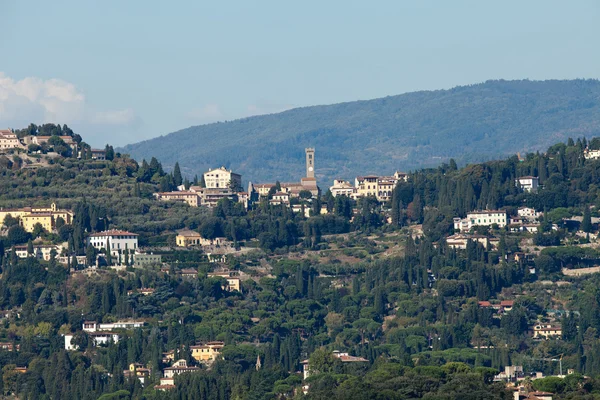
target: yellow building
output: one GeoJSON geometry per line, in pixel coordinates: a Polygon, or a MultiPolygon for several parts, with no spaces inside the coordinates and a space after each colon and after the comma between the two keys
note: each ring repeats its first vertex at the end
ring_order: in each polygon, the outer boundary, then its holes
{"type": "Polygon", "coordinates": [[[165,201],[179,201],[184,202],[193,207],[198,207],[200,200],[198,193],[191,191],[174,191],[172,192],[166,192],[154,193],[154,195],[158,200],[165,201]]]}
{"type": "Polygon", "coordinates": [[[394,176],[378,176],[376,175],[360,176],[355,179],[355,191],[352,196],[355,198],[369,196],[375,196],[379,202],[387,201],[391,199],[394,189],[399,181],[408,181],[408,175],[400,172],[395,172],[394,176]]]}
{"type": "Polygon", "coordinates": [[[180,231],[176,237],[176,244],[178,247],[182,247],[197,246],[201,244],[202,236],[197,232],[189,230],[183,230],[185,231],[180,231]]]}
{"type": "Polygon", "coordinates": [[[55,229],[58,218],[62,218],[65,224],[72,224],[74,215],[72,211],[58,209],[54,202],[50,207],[43,207],[33,208],[29,207],[17,209],[8,209],[0,210],[0,224],[4,224],[5,219],[9,214],[14,218],[20,218],[20,223],[26,231],[33,232],[35,225],[39,223],[44,229],[50,232],[55,229]]]}
{"type": "Polygon", "coordinates": [[[199,362],[211,362],[217,359],[220,353],[220,350],[224,347],[224,343],[219,341],[212,342],[208,342],[205,344],[189,346],[192,353],[192,357],[199,362]]]}

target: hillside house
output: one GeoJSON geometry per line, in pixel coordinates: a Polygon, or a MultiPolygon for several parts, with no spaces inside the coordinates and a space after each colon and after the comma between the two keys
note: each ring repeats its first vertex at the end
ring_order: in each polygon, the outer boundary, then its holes
{"type": "Polygon", "coordinates": [[[106,160],[106,151],[103,149],[91,149],[91,155],[93,160],[106,160]]]}
{"type": "Polygon", "coordinates": [[[140,363],[131,363],[128,369],[123,371],[124,377],[129,379],[137,377],[141,384],[144,385],[146,381],[151,374],[151,369],[144,367],[144,365],[140,363]]]}
{"type": "Polygon", "coordinates": [[[524,177],[520,177],[515,180],[516,186],[521,188],[524,191],[528,192],[532,192],[534,193],[538,191],[539,183],[539,179],[538,177],[530,176],[522,176],[524,177]]]}
{"type": "Polygon", "coordinates": [[[284,192],[278,192],[274,194],[273,193],[272,199],[268,201],[272,205],[289,205],[290,200],[290,196],[288,193],[284,192]]]}
{"type": "Polygon", "coordinates": [[[457,249],[466,249],[469,241],[480,243],[483,247],[487,248],[488,244],[490,244],[491,239],[483,235],[471,234],[459,234],[461,233],[446,237],[446,242],[449,247],[457,249]]]}
{"type": "MultiPolygon", "coordinates": [[[[117,343],[120,338],[120,334],[113,332],[86,332],[91,339],[94,346],[98,346],[101,345],[105,346],[111,343],[117,343]]],[[[65,334],[64,337],[65,342],[64,346],[65,350],[76,350],[80,347],[71,341],[74,337],[74,334],[65,334]]]]}
{"type": "Polygon", "coordinates": [[[242,187],[242,182],[241,175],[233,172],[232,170],[228,170],[223,166],[216,169],[209,169],[209,171],[204,173],[205,187],[209,189],[223,189],[221,188],[237,189],[242,187]]]}
{"type": "Polygon", "coordinates": [[[502,210],[481,210],[479,211],[474,211],[468,212],[466,218],[463,219],[459,218],[454,218],[454,229],[462,232],[466,232],[477,226],[491,226],[495,224],[500,228],[507,226],[507,212],[502,210]]]}
{"type": "Polygon", "coordinates": [[[331,192],[334,197],[340,196],[344,196],[351,197],[354,195],[356,189],[354,187],[350,182],[340,179],[336,179],[330,189],[331,192]]]}
{"type": "Polygon", "coordinates": [[[598,159],[600,159],[600,149],[591,150],[588,148],[587,147],[584,151],[584,158],[587,159],[593,160],[598,159]]]}
{"type": "Polygon", "coordinates": [[[87,244],[92,246],[99,250],[111,251],[111,254],[115,255],[122,254],[127,250],[132,254],[138,249],[138,235],[130,232],[118,230],[108,230],[102,232],[94,233],[89,236],[87,240],[87,244]],[[106,248],[110,246],[110,249],[106,248]]]}
{"type": "Polygon", "coordinates": [[[542,339],[559,338],[562,336],[562,330],[561,326],[544,323],[539,323],[534,325],[532,330],[534,338],[542,339]]]}
{"type": "Polygon", "coordinates": [[[185,268],[187,269],[182,269],[180,272],[181,277],[185,279],[196,279],[198,275],[198,274],[197,270],[190,268],[185,268]]]}
{"type": "Polygon", "coordinates": [[[213,272],[206,275],[209,277],[220,277],[226,279],[227,283],[223,288],[223,290],[230,291],[241,291],[240,280],[238,271],[223,271],[221,272],[213,272]]]}
{"type": "Polygon", "coordinates": [[[14,133],[9,129],[0,129],[0,151],[3,151],[15,148],[23,148],[25,147],[14,133]]]}
{"type": "Polygon", "coordinates": [[[199,362],[211,362],[216,360],[219,355],[221,350],[224,346],[224,342],[218,341],[213,341],[202,344],[190,346],[191,354],[194,359],[199,362]]]}
{"type": "Polygon", "coordinates": [[[195,372],[201,369],[197,367],[187,367],[187,363],[183,358],[177,361],[170,367],[164,368],[163,373],[165,378],[172,378],[176,375],[189,372],[195,372]]]}
{"type": "Polygon", "coordinates": [[[28,232],[33,232],[35,228],[36,224],[40,224],[46,231],[51,232],[56,229],[56,224],[59,218],[63,220],[65,224],[72,224],[74,216],[73,212],[70,210],[60,210],[55,203],[52,203],[50,207],[31,207],[8,209],[0,209],[0,224],[4,224],[5,218],[9,215],[14,218],[19,218],[21,226],[28,232]]]}
{"type": "Polygon", "coordinates": [[[183,202],[193,207],[198,207],[201,202],[200,197],[197,192],[189,191],[173,191],[171,192],[164,192],[154,193],[155,198],[160,201],[174,201],[183,202]]]}
{"type": "Polygon", "coordinates": [[[84,321],[82,325],[82,330],[88,332],[110,331],[116,329],[125,329],[129,330],[138,328],[142,328],[146,324],[145,321],[127,320],[120,321],[109,323],[98,323],[95,321],[84,321]]]}
{"type": "MultiPolygon", "coordinates": [[[[64,249],[64,245],[33,245],[33,252],[32,256],[37,259],[46,261],[50,261],[52,254],[53,249],[58,257],[64,249]]],[[[30,256],[27,250],[28,245],[22,245],[20,246],[14,246],[10,249],[7,250],[7,253],[14,250],[18,258],[26,258],[30,256]]]]}
{"type": "MultiPolygon", "coordinates": [[[[340,359],[344,363],[368,362],[367,359],[361,357],[351,356],[346,352],[341,352],[335,349],[332,353],[334,357],[340,359]]],[[[307,359],[301,362],[303,368],[303,379],[306,380],[310,375],[310,371],[309,360],[307,359]]]]}
{"type": "Polygon", "coordinates": [[[517,212],[518,216],[523,217],[529,220],[533,220],[537,219],[543,215],[543,212],[540,212],[530,207],[520,207],[517,212]]]}

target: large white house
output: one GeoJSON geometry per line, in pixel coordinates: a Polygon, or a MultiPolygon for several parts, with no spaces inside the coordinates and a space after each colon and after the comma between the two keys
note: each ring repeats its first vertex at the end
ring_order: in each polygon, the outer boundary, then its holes
{"type": "Polygon", "coordinates": [[[479,226],[491,226],[495,224],[501,228],[507,226],[507,212],[502,210],[483,210],[479,211],[474,211],[467,213],[467,217],[463,219],[458,218],[454,218],[454,230],[469,231],[472,227],[479,226]]]}
{"type": "Polygon", "coordinates": [[[242,188],[241,175],[228,170],[224,166],[216,169],[209,169],[209,171],[204,173],[205,188],[209,189],[237,188],[242,188]]]}
{"type": "Polygon", "coordinates": [[[538,211],[533,208],[527,207],[520,207],[517,212],[520,217],[523,217],[529,219],[538,219],[544,213],[538,211]]]}
{"type": "Polygon", "coordinates": [[[119,321],[111,323],[98,323],[95,321],[84,321],[82,328],[84,331],[89,332],[110,331],[114,329],[130,329],[141,328],[145,325],[145,321],[126,320],[128,321],[119,321]]]}
{"type": "Polygon", "coordinates": [[[586,148],[584,151],[584,158],[587,159],[600,159],[600,149],[593,150],[589,150],[589,148],[586,148]]]}
{"type": "Polygon", "coordinates": [[[356,190],[354,186],[350,182],[339,179],[335,179],[333,184],[330,188],[331,193],[335,197],[344,195],[350,198],[356,190]]]}
{"type": "Polygon", "coordinates": [[[529,192],[537,192],[539,184],[539,179],[538,177],[530,176],[524,176],[516,179],[516,186],[521,188],[523,190],[529,192]]]}
{"type": "Polygon", "coordinates": [[[176,375],[189,372],[195,372],[200,370],[200,368],[192,366],[188,367],[186,360],[182,359],[177,361],[170,367],[164,369],[163,372],[165,378],[172,378],[176,375]]]}
{"type": "Polygon", "coordinates": [[[118,230],[110,230],[96,233],[89,236],[87,240],[87,245],[91,245],[99,250],[107,249],[107,243],[110,247],[111,254],[123,254],[127,248],[131,254],[138,249],[138,235],[130,232],[118,230]]]}
{"type": "Polygon", "coordinates": [[[0,150],[5,150],[15,148],[22,148],[24,147],[21,143],[17,136],[9,129],[0,129],[0,150]]]}
{"type": "MultiPolygon", "coordinates": [[[[103,345],[107,345],[111,342],[116,343],[119,341],[120,337],[119,333],[109,332],[86,332],[91,339],[94,346],[103,345]]],[[[80,347],[72,342],[74,334],[64,334],[65,344],[65,350],[76,350],[80,347]]]]}

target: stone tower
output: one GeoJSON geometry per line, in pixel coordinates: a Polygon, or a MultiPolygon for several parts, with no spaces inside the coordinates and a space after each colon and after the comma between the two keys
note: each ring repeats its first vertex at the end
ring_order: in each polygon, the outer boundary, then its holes
{"type": "Polygon", "coordinates": [[[315,176],[315,170],[314,159],[315,149],[313,148],[307,148],[305,149],[306,157],[306,175],[304,175],[308,178],[314,178],[315,176]]]}

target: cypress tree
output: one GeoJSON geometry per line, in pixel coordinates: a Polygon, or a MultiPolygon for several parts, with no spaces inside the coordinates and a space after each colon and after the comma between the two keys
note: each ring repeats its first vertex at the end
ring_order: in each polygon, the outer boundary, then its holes
{"type": "Polygon", "coordinates": [[[582,231],[587,233],[592,232],[593,227],[592,224],[591,217],[591,213],[589,207],[586,206],[584,210],[583,217],[581,225],[581,229],[582,231]]]}
{"type": "Polygon", "coordinates": [[[173,172],[173,177],[174,183],[176,187],[181,185],[183,182],[183,180],[179,164],[180,163],[176,162],[173,172]]]}

